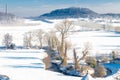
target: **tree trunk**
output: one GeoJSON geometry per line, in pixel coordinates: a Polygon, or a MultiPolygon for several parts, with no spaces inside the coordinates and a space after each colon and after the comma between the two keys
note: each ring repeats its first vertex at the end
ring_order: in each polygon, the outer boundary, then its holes
{"type": "Polygon", "coordinates": [[[40,49],[42,49],[42,39],[40,39],[40,49]]]}
{"type": "Polygon", "coordinates": [[[63,57],[63,61],[62,66],[66,66],[67,64],[67,47],[68,49],[67,44],[65,44],[65,52],[63,57]]]}
{"type": "Polygon", "coordinates": [[[64,34],[62,34],[61,42],[60,51],[60,55],[63,60],[64,54],[63,50],[64,46],[64,34]]]}
{"type": "Polygon", "coordinates": [[[76,54],[75,48],[73,51],[74,55],[74,62],[75,70],[81,69],[80,68],[78,58],[76,54]]]}

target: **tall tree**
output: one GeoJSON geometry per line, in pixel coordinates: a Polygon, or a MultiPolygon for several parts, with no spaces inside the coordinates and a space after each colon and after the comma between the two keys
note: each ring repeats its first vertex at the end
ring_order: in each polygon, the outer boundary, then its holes
{"type": "Polygon", "coordinates": [[[83,51],[82,49],[81,57],[78,57],[75,49],[73,50],[74,60],[74,65],[76,70],[79,70],[80,69],[79,62],[84,59],[85,59],[88,54],[89,54],[89,49],[90,51],[91,47],[90,43],[86,42],[88,43],[85,43],[83,51]]]}
{"type": "Polygon", "coordinates": [[[53,50],[55,47],[57,50],[57,46],[59,46],[60,41],[59,40],[55,33],[56,32],[50,31],[52,32],[47,33],[47,38],[49,39],[47,39],[49,47],[53,50]]]}
{"type": "Polygon", "coordinates": [[[72,32],[74,28],[73,23],[73,21],[67,20],[63,20],[63,21],[57,24],[56,25],[55,27],[56,31],[60,33],[61,39],[60,52],[61,57],[63,58],[64,57],[64,53],[66,52],[64,52],[65,38],[67,38],[71,30],[72,32]]]}
{"type": "Polygon", "coordinates": [[[44,35],[44,40],[47,44],[48,45],[48,49],[49,51],[54,50],[58,51],[59,54],[59,50],[60,42],[54,31],[51,31],[47,33],[44,35]]]}
{"type": "Polygon", "coordinates": [[[66,66],[67,62],[67,54],[68,46],[66,42],[65,41],[65,40],[70,34],[72,30],[73,32],[74,28],[73,21],[71,21],[66,19],[60,22],[61,23],[56,24],[55,28],[58,33],[60,33],[60,38],[61,42],[60,45],[60,49],[59,50],[62,61],[61,65],[64,66],[66,66]]]}

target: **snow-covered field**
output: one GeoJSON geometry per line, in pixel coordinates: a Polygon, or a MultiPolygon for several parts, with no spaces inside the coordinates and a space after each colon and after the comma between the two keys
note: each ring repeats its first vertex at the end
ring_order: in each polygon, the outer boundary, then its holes
{"type": "Polygon", "coordinates": [[[108,54],[112,52],[112,50],[116,50],[119,51],[120,47],[120,33],[111,32],[99,31],[86,31],[82,32],[78,32],[70,36],[69,40],[71,41],[75,48],[80,49],[82,49],[83,48],[85,43],[88,42],[89,42],[89,43],[91,46],[91,54],[94,55],[104,54],[108,54]]]}
{"type": "MultiPolygon", "coordinates": [[[[64,76],[64,75],[59,73],[46,70],[44,70],[44,66],[41,60],[42,59],[44,54],[43,54],[41,50],[0,50],[0,74],[8,75],[9,76],[11,80],[78,80],[82,79],[80,77],[64,76]]],[[[68,40],[72,43],[73,47],[74,48],[78,49],[82,49],[83,47],[84,43],[89,42],[92,46],[91,55],[108,54],[113,50],[120,50],[120,33],[111,32],[99,31],[79,31],[81,32],[76,32],[73,34],[69,36],[68,40]]],[[[49,30],[54,29],[54,25],[61,20],[52,20],[50,21],[54,23],[48,23],[40,21],[34,21],[26,20],[26,23],[30,23],[37,24],[39,23],[39,25],[25,26],[0,26],[0,46],[2,46],[2,41],[4,34],[9,33],[13,36],[13,43],[14,43],[18,46],[24,45],[23,44],[23,36],[25,32],[27,32],[31,30],[42,29],[46,31],[51,31],[49,30]]],[[[104,78],[104,80],[108,80],[110,79],[112,80],[111,77],[107,77],[109,78],[104,78]]],[[[74,54],[70,54],[71,56],[74,54]]],[[[98,79],[101,80],[103,79],[98,79]]],[[[78,28],[79,30],[79,27],[78,28]]]]}
{"type": "MultiPolygon", "coordinates": [[[[68,42],[69,40],[72,44],[74,49],[75,48],[79,48],[81,49],[87,41],[88,42],[92,45],[92,48],[93,52],[98,54],[99,53],[109,53],[113,50],[119,50],[120,48],[120,33],[110,32],[100,31],[78,31],[80,32],[76,32],[69,36],[71,37],[68,38],[68,42]]],[[[48,20],[52,23],[42,22],[44,21],[37,21],[27,20],[24,22],[28,24],[29,23],[34,24],[30,26],[0,26],[0,46],[4,44],[2,44],[3,36],[7,33],[8,33],[12,35],[13,37],[13,43],[14,43],[18,46],[22,46],[23,44],[23,37],[24,33],[30,31],[39,29],[43,29],[45,31],[49,31],[54,29],[55,24],[61,21],[62,20],[48,20]],[[36,25],[37,24],[39,25],[36,25]]],[[[76,26],[77,29],[79,30],[80,28],[80,26],[76,26]]],[[[72,19],[75,21],[77,20],[72,19]]]]}
{"type": "Polygon", "coordinates": [[[53,24],[49,24],[41,21],[36,21],[26,20],[25,22],[26,24],[30,23],[33,25],[31,26],[5,26],[1,25],[3,26],[0,25],[0,45],[2,45],[2,40],[5,34],[8,33],[13,36],[13,43],[14,43],[18,46],[24,45],[23,44],[23,36],[25,33],[26,32],[39,29],[43,29],[47,31],[47,30],[51,30],[48,28],[52,28],[50,27],[54,25],[53,24]],[[36,25],[37,24],[39,25],[36,25]]]}
{"type": "MultiPolygon", "coordinates": [[[[81,80],[82,77],[79,77],[67,76],[60,73],[47,70],[44,70],[44,64],[42,62],[43,56],[45,55],[43,50],[37,50],[31,49],[27,50],[23,49],[25,50],[21,49],[23,50],[0,50],[0,74],[2,74],[6,75],[10,77],[10,80],[81,80]]],[[[97,80],[109,80],[109,79],[113,80],[113,77],[111,76],[104,78],[94,78],[97,80]]],[[[115,67],[117,66],[112,66],[115,67]]]]}
{"type": "Polygon", "coordinates": [[[80,80],[80,77],[64,76],[63,74],[59,73],[46,70],[44,70],[44,65],[41,60],[43,57],[44,53],[40,50],[0,50],[0,74],[2,74],[6,75],[10,77],[10,80],[80,80]]]}

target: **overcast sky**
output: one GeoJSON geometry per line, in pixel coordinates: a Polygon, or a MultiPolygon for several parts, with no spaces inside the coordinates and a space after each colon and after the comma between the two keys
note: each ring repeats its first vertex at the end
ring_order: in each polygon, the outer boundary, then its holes
{"type": "Polygon", "coordinates": [[[0,0],[0,12],[4,12],[5,10],[5,5],[7,2],[8,8],[8,12],[11,13],[12,13],[18,16],[23,17],[34,16],[38,16],[44,13],[49,12],[52,10],[59,8],[60,10],[60,8],[75,7],[79,7],[90,8],[90,9],[99,13],[120,13],[120,0],[0,0]]]}

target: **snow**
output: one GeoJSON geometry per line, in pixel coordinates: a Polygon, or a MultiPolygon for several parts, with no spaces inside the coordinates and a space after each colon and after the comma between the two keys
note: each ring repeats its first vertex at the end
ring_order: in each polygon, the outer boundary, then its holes
{"type": "Polygon", "coordinates": [[[7,33],[11,34],[13,37],[13,42],[18,46],[19,46],[23,45],[23,36],[25,33],[26,32],[35,30],[40,29],[45,29],[43,30],[48,31],[52,28],[50,27],[54,25],[53,24],[49,24],[41,21],[36,21],[26,20],[25,23],[31,23],[31,26],[26,26],[28,25],[24,26],[0,26],[0,47],[2,44],[2,40],[4,35],[7,33]]]}
{"type": "Polygon", "coordinates": [[[6,75],[10,77],[10,80],[71,80],[69,79],[76,80],[80,80],[80,78],[78,77],[64,76],[63,74],[59,73],[46,70],[44,70],[44,66],[41,60],[43,55],[44,55],[43,51],[39,50],[5,50],[5,51],[3,50],[1,51],[0,52],[0,74],[2,74],[6,75]]]}
{"type": "MultiPolygon", "coordinates": [[[[106,54],[104,55],[110,54],[113,50],[117,50],[119,53],[120,45],[120,39],[119,35],[120,35],[119,33],[112,32],[98,31],[85,31],[81,32],[77,32],[72,35],[70,35],[69,39],[68,37],[68,42],[69,40],[72,44],[74,49],[75,47],[78,53],[80,53],[80,52],[84,47],[85,43],[89,43],[91,47],[90,54],[90,55],[94,56],[98,56],[100,54],[106,54]]],[[[71,56],[74,54],[69,55],[71,56]]]]}
{"type": "MultiPolygon", "coordinates": [[[[71,42],[73,46],[76,46],[73,48],[82,48],[84,44],[84,43],[89,42],[92,46],[93,49],[92,49],[94,53],[110,53],[112,49],[113,50],[117,50],[116,49],[118,50],[120,47],[119,42],[120,44],[120,33],[111,32],[103,31],[79,31],[74,33],[68,38],[69,39],[67,40],[71,42]]],[[[59,20],[48,20],[53,23],[48,23],[41,21],[25,20],[26,25],[27,24],[31,24],[32,25],[20,26],[0,26],[0,46],[4,45],[2,44],[3,36],[7,33],[11,34],[13,37],[13,43],[14,43],[18,46],[22,46],[23,44],[23,36],[25,32],[31,31],[39,29],[42,29],[47,32],[51,30],[55,30],[54,29],[55,24],[61,21],[61,19],[57,19],[59,20]]],[[[79,25],[74,26],[77,27],[78,31],[81,27],[79,25]]],[[[74,19],[70,19],[75,21],[77,20],[74,19]]]]}
{"type": "MultiPolygon", "coordinates": [[[[66,76],[60,73],[55,72],[46,70],[44,70],[44,66],[42,62],[42,58],[44,57],[44,50],[38,50],[30,49],[26,50],[22,49],[23,50],[20,49],[16,50],[0,50],[0,74],[6,75],[10,77],[10,80],[79,80],[82,78],[80,77],[66,76]]],[[[79,52],[79,50],[83,49],[83,45],[87,42],[88,42],[91,44],[92,48],[90,54],[96,56],[100,54],[108,54],[113,50],[119,50],[120,48],[120,33],[111,32],[103,31],[79,31],[80,27],[77,25],[78,32],[76,32],[69,36],[67,39],[72,43],[74,49],[75,47],[78,51],[76,52],[79,52]]],[[[13,37],[13,43],[14,43],[18,46],[22,46],[23,44],[23,37],[24,33],[29,31],[38,29],[42,29],[47,32],[54,29],[55,24],[62,20],[48,20],[53,23],[47,23],[42,21],[38,21],[26,20],[25,23],[27,24],[31,24],[33,25],[19,26],[4,26],[0,25],[0,46],[3,46],[2,41],[3,37],[6,33],[10,33],[13,37]]],[[[107,80],[111,79],[112,80],[112,76],[110,76],[106,78],[98,78],[95,80],[107,80]]],[[[118,68],[117,65],[111,65],[111,64],[107,67],[118,69],[119,67],[118,68]]],[[[72,52],[69,56],[73,56],[72,52]]],[[[72,20],[74,20],[73,18],[72,20]]]]}
{"type": "MultiPolygon", "coordinates": [[[[67,76],[62,74],[62,73],[55,72],[47,70],[44,70],[44,64],[42,62],[43,57],[45,54],[44,55],[44,50],[43,50],[27,49],[29,50],[24,49],[20,50],[19,49],[17,50],[0,50],[0,74],[6,75],[10,77],[10,80],[80,80],[83,78],[81,77],[67,76]]],[[[95,78],[95,80],[106,80],[110,79],[112,80],[112,76],[110,76],[106,78],[95,78]]],[[[89,75],[86,77],[90,77],[89,75]]],[[[90,80],[94,80],[92,79],[90,78],[90,80]]],[[[115,67],[114,65],[113,67],[115,67]]]]}
{"type": "Polygon", "coordinates": [[[87,74],[80,80],[96,80],[93,78],[88,74],[87,74]]]}

